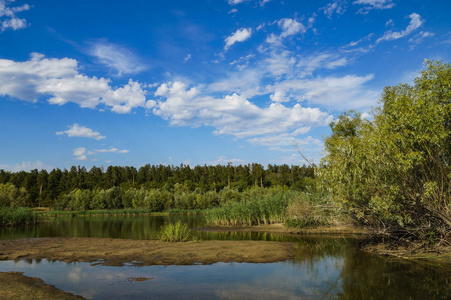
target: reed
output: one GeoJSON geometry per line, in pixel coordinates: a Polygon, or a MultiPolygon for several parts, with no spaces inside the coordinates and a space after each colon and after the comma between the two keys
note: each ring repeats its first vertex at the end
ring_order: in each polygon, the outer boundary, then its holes
{"type": "Polygon", "coordinates": [[[175,209],[170,209],[166,212],[170,215],[199,215],[208,214],[209,210],[205,209],[181,209],[173,208],[175,209]]]}
{"type": "Polygon", "coordinates": [[[185,242],[192,239],[192,236],[188,228],[187,224],[186,224],[179,221],[175,223],[172,223],[162,226],[158,235],[158,237],[161,241],[170,242],[185,242]]]}
{"type": "Polygon", "coordinates": [[[283,191],[268,195],[259,198],[255,197],[241,202],[227,202],[222,207],[211,209],[209,214],[206,216],[206,220],[209,225],[218,226],[248,226],[264,224],[282,223],[285,219],[285,212],[288,205],[294,201],[294,200],[299,193],[287,191],[283,191]]]}
{"type": "Polygon", "coordinates": [[[0,226],[4,227],[5,226],[9,226],[28,225],[35,224],[41,221],[45,218],[42,214],[38,213],[30,208],[20,207],[15,208],[7,207],[2,207],[0,210],[0,226]]]}
{"type": "Polygon", "coordinates": [[[152,210],[148,209],[140,208],[126,208],[122,209],[103,209],[97,210],[75,211],[50,211],[45,214],[50,217],[69,216],[86,216],[107,215],[121,215],[125,216],[129,215],[148,214],[152,213],[152,210]]]}

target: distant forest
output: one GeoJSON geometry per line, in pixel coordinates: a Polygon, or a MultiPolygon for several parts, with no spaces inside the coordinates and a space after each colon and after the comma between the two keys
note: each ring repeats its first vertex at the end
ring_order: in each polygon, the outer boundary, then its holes
{"type": "MultiPolygon", "coordinates": [[[[37,170],[14,172],[0,170],[0,206],[48,206],[66,209],[116,208],[129,207],[148,207],[153,205],[139,204],[137,198],[139,193],[153,191],[163,192],[191,194],[222,193],[226,190],[241,193],[252,188],[275,188],[280,187],[296,190],[303,190],[312,183],[314,176],[314,167],[308,166],[269,165],[265,169],[261,164],[235,165],[200,166],[198,165],[193,168],[188,165],[175,166],[171,165],[154,165],[146,164],[138,169],[131,167],[110,166],[105,170],[101,167],[93,167],[88,171],[85,167],[73,166],[68,170],[54,169],[50,172],[43,170],[37,170]],[[95,204],[95,196],[103,193],[112,194],[103,196],[109,199],[95,204]],[[81,192],[87,193],[86,200],[77,200],[81,192]],[[132,198],[127,202],[127,190],[132,198]],[[116,202],[111,198],[117,198],[116,202]]],[[[188,208],[204,208],[204,206],[214,206],[220,203],[196,205],[192,203],[184,204],[179,203],[171,207],[188,208]]],[[[156,211],[168,208],[158,207],[156,211]]],[[[219,196],[215,202],[222,201],[219,196]]],[[[167,203],[167,200],[158,202],[167,203]]]]}

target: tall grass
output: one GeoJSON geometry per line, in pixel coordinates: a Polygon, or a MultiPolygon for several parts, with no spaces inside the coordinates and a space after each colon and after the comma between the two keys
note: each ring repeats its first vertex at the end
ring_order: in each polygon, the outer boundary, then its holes
{"type": "Polygon", "coordinates": [[[73,215],[82,216],[87,216],[110,215],[124,215],[122,216],[141,214],[148,214],[152,213],[152,210],[143,208],[127,208],[123,209],[101,209],[97,210],[75,211],[50,211],[45,214],[50,217],[67,216],[75,216],[73,215]]]}
{"type": "Polygon", "coordinates": [[[285,211],[289,204],[293,202],[299,193],[291,191],[287,191],[283,192],[279,192],[259,198],[255,197],[241,202],[231,202],[225,203],[222,207],[211,209],[209,214],[206,216],[206,220],[209,225],[218,226],[248,226],[264,224],[280,223],[284,221],[286,216],[285,211]]]}
{"type": "Polygon", "coordinates": [[[209,210],[207,209],[184,209],[172,208],[174,209],[170,209],[166,212],[170,215],[195,215],[208,214],[209,210]]]}
{"type": "Polygon", "coordinates": [[[44,217],[42,214],[38,213],[30,208],[20,207],[15,208],[7,207],[2,207],[0,210],[0,226],[7,226],[28,225],[35,224],[44,219],[44,217]]]}
{"type": "Polygon", "coordinates": [[[160,232],[158,236],[161,241],[170,242],[184,242],[189,240],[193,238],[190,232],[186,223],[182,223],[179,221],[176,223],[170,223],[161,227],[160,232]]]}

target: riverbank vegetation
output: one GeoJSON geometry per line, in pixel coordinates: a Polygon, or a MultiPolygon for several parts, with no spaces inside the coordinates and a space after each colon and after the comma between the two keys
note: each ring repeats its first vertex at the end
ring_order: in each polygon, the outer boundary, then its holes
{"type": "Polygon", "coordinates": [[[31,225],[35,224],[44,219],[43,215],[38,213],[30,208],[20,207],[16,208],[12,207],[0,207],[0,226],[12,226],[27,225],[31,225]]]}
{"type": "Polygon", "coordinates": [[[418,242],[431,246],[451,247],[451,80],[451,64],[426,61],[426,67],[415,80],[413,85],[403,84],[385,87],[380,102],[381,106],[374,111],[374,117],[370,120],[363,119],[361,114],[348,111],[331,124],[332,134],[325,139],[326,155],[317,170],[323,186],[328,187],[333,195],[333,199],[344,209],[350,211],[358,222],[378,229],[385,237],[408,243],[418,242]]]}

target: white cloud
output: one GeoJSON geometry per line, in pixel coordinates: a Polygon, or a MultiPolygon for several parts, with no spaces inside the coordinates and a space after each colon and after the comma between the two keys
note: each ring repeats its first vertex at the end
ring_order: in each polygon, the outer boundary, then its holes
{"type": "Polygon", "coordinates": [[[210,126],[215,128],[213,134],[224,135],[231,135],[237,138],[257,138],[261,139],[269,135],[279,135],[305,126],[320,125],[326,125],[333,119],[330,115],[315,108],[309,108],[303,107],[299,104],[290,107],[277,103],[272,103],[267,107],[260,108],[242,96],[236,94],[228,95],[222,98],[214,98],[206,96],[199,96],[192,92],[194,88],[189,89],[181,81],[173,84],[163,84],[154,95],[161,97],[153,111],[153,113],[169,121],[172,126],[210,126]]]}
{"type": "Polygon", "coordinates": [[[106,66],[117,73],[115,74],[119,76],[126,74],[134,74],[138,73],[147,69],[148,67],[142,63],[138,57],[131,51],[122,46],[102,40],[97,42],[90,45],[92,46],[88,50],[88,54],[96,58],[98,62],[106,66]]]}
{"type": "Polygon", "coordinates": [[[96,153],[120,153],[122,154],[131,152],[128,150],[121,150],[117,148],[113,147],[114,148],[106,149],[98,149],[93,151],[96,153]]]}
{"type": "Polygon", "coordinates": [[[281,37],[285,37],[297,34],[300,32],[305,34],[306,29],[304,25],[300,23],[293,19],[287,18],[285,18],[278,21],[279,26],[283,29],[282,30],[281,37]]]}
{"type": "Polygon", "coordinates": [[[17,18],[16,14],[30,9],[30,6],[27,4],[21,5],[23,6],[10,7],[10,3],[15,1],[7,0],[0,0],[0,33],[1,33],[9,29],[13,30],[17,30],[22,29],[27,27],[27,23],[25,19],[17,18]]]}
{"type": "Polygon", "coordinates": [[[356,41],[353,41],[343,47],[352,47],[356,46],[365,41],[367,41],[371,39],[371,37],[375,34],[371,33],[366,36],[356,41]]]}
{"type": "Polygon", "coordinates": [[[364,5],[364,7],[359,10],[358,13],[366,14],[370,11],[368,10],[377,9],[389,9],[394,7],[395,5],[392,0],[357,0],[352,3],[355,4],[360,5],[364,5]]]}
{"type": "Polygon", "coordinates": [[[343,56],[349,54],[345,51],[334,53],[323,52],[306,55],[293,54],[289,51],[271,51],[266,58],[261,60],[256,67],[250,68],[240,71],[229,73],[226,78],[206,86],[206,92],[221,92],[227,94],[236,93],[248,99],[258,96],[268,95],[268,99],[274,102],[307,101],[313,105],[337,109],[365,108],[376,104],[381,93],[370,89],[365,85],[373,79],[373,74],[330,76],[323,77],[317,76],[318,70],[332,70],[351,64],[354,59],[343,56]]]}
{"type": "Polygon", "coordinates": [[[267,3],[271,1],[272,0],[261,0],[260,3],[261,8],[262,7],[267,3]]]}
{"type": "MultiPolygon", "coordinates": [[[[302,33],[302,34],[306,32],[308,28],[301,23],[295,20],[295,19],[288,18],[284,18],[278,21],[277,20],[277,24],[282,30],[282,31],[280,35],[276,35],[273,33],[268,36],[266,40],[267,43],[272,44],[277,44],[281,43],[282,39],[284,38],[302,33]]],[[[309,23],[313,24],[314,20],[310,20],[309,23]]]]}
{"type": "Polygon", "coordinates": [[[83,147],[80,147],[73,150],[73,155],[74,155],[76,160],[87,160],[87,149],[83,147]]]}
{"type": "Polygon", "coordinates": [[[140,107],[144,107],[146,102],[145,96],[146,92],[140,83],[131,81],[122,87],[114,88],[110,87],[110,80],[104,78],[90,77],[80,74],[78,70],[78,64],[76,60],[67,58],[59,59],[51,59],[45,58],[43,54],[32,53],[30,60],[23,62],[17,62],[10,60],[0,59],[0,95],[5,95],[25,101],[35,102],[40,98],[48,98],[48,103],[62,105],[68,102],[72,102],[77,104],[81,107],[94,108],[103,105],[115,112],[120,113],[129,113],[133,108],[140,107]]]}
{"type": "Polygon", "coordinates": [[[434,33],[426,31],[426,32],[421,31],[413,37],[409,39],[409,42],[411,42],[416,44],[420,44],[425,38],[432,37],[435,35],[434,33]]]}
{"type": "Polygon", "coordinates": [[[227,156],[218,156],[214,161],[210,161],[200,162],[200,165],[205,165],[203,164],[215,166],[216,165],[227,165],[230,163],[233,165],[237,166],[238,165],[244,165],[248,163],[248,161],[241,159],[233,158],[229,159],[225,157],[227,156]]]}
{"type": "Polygon", "coordinates": [[[423,24],[423,20],[422,20],[420,15],[415,13],[413,13],[409,15],[410,20],[411,19],[409,24],[406,29],[400,32],[396,32],[390,31],[385,32],[383,37],[377,39],[376,43],[378,43],[382,41],[389,41],[398,39],[409,35],[417,29],[423,24]]]}
{"type": "Polygon", "coordinates": [[[188,62],[187,61],[191,59],[191,54],[188,54],[184,59],[184,63],[188,62]]]}
{"type": "Polygon", "coordinates": [[[364,108],[375,104],[381,93],[366,89],[364,85],[374,77],[370,74],[365,76],[347,75],[340,77],[322,77],[286,80],[267,87],[267,91],[280,90],[290,92],[296,96],[296,100],[301,101],[307,101],[312,104],[342,109],[351,108],[364,108]]]}
{"type": "Polygon", "coordinates": [[[86,127],[80,125],[76,123],[75,122],[69,130],[56,132],[57,135],[61,135],[66,134],[70,137],[81,137],[92,138],[97,140],[101,140],[107,137],[103,136],[98,132],[86,127]]]}
{"type": "MultiPolygon", "coordinates": [[[[73,150],[73,156],[74,154],[76,160],[86,160],[89,158],[86,156],[90,155],[90,156],[99,154],[100,153],[112,153],[125,154],[131,152],[128,150],[121,150],[114,147],[107,149],[100,149],[89,151],[84,147],[80,147],[73,150]]],[[[94,160],[99,160],[97,159],[91,159],[94,160]]]]}
{"type": "Polygon", "coordinates": [[[230,5],[234,5],[245,2],[246,1],[250,1],[248,0],[228,0],[228,2],[230,5]]]}
{"type": "Polygon", "coordinates": [[[14,165],[4,164],[0,164],[0,169],[3,169],[7,171],[15,172],[24,171],[28,171],[36,169],[40,170],[44,169],[49,171],[53,169],[54,167],[41,162],[41,161],[37,160],[36,162],[25,161],[21,163],[18,163],[14,165]]]}
{"type": "Polygon", "coordinates": [[[327,4],[326,6],[321,8],[320,11],[321,9],[328,18],[332,18],[332,16],[334,13],[339,14],[344,14],[344,13],[346,10],[345,4],[347,4],[342,0],[337,0],[327,4]]]}
{"type": "Polygon", "coordinates": [[[225,39],[225,43],[224,50],[227,51],[231,46],[237,42],[242,42],[250,38],[252,33],[252,29],[250,28],[241,28],[243,29],[238,29],[235,33],[225,39]]]}

